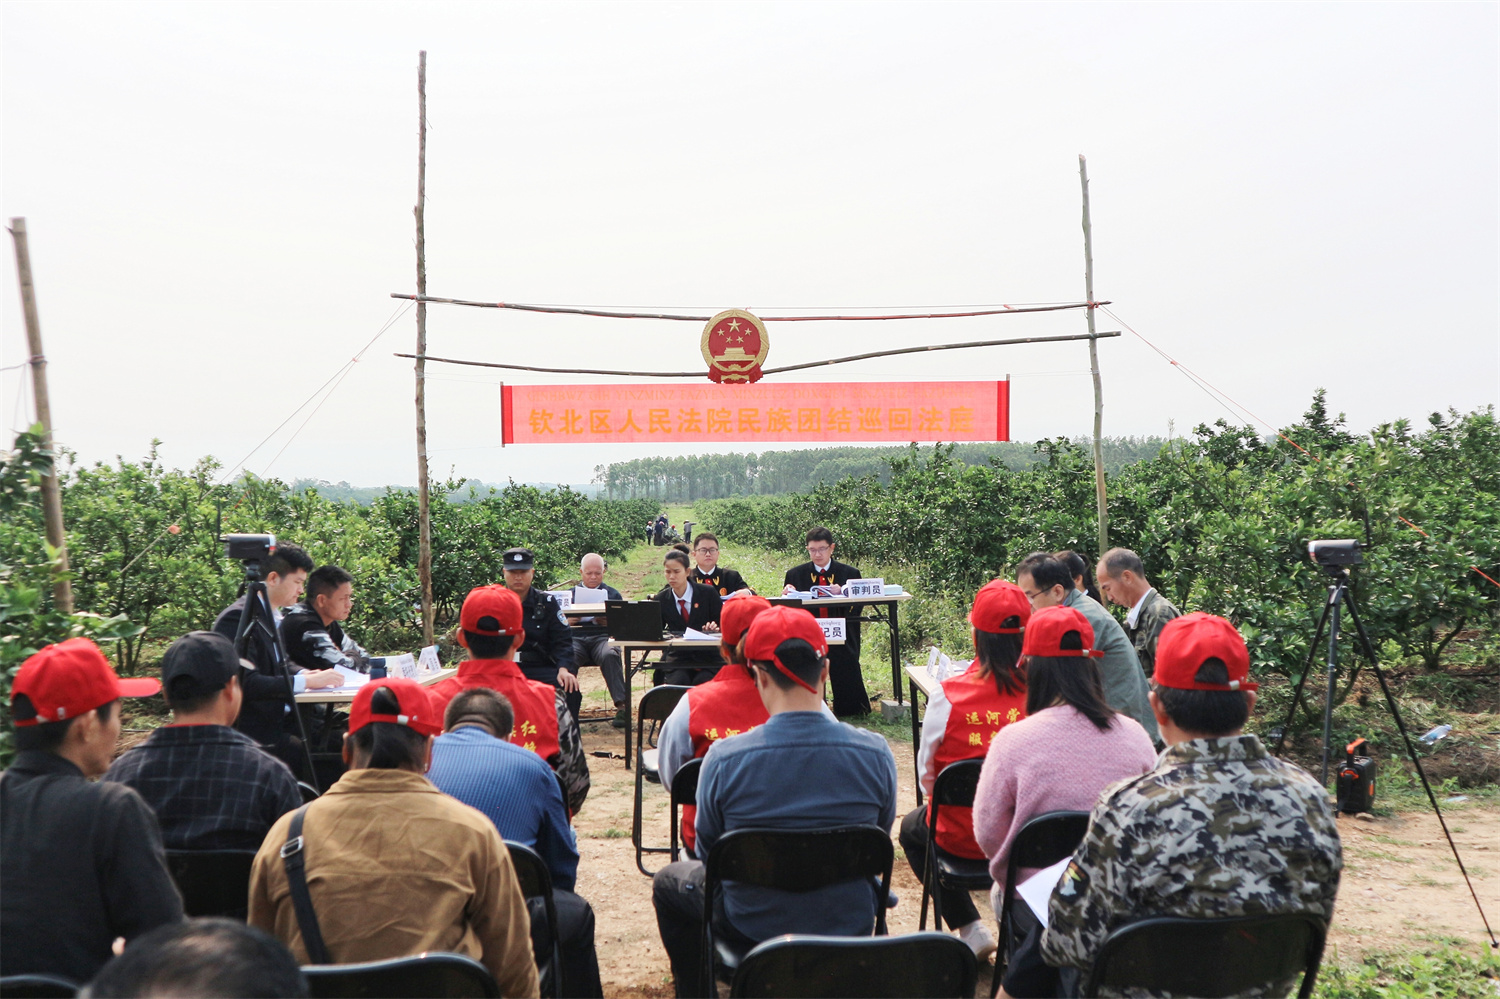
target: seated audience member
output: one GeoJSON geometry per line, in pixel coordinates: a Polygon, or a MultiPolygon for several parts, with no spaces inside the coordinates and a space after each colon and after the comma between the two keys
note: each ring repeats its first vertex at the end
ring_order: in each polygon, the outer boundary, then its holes
{"type": "Polygon", "coordinates": [[[1105,601],[1096,583],[1094,575],[1087,562],[1083,557],[1073,550],[1064,550],[1054,553],[1054,557],[1064,564],[1073,578],[1075,589],[1086,594],[1101,604],[1105,601]]]}
{"type": "MultiPolygon", "coordinates": [[[[617,728],[624,728],[626,724],[625,703],[628,693],[624,680],[619,650],[610,648],[606,616],[576,618],[571,627],[574,669],[584,665],[600,666],[606,687],[617,712],[611,724],[617,728]]],[[[572,589],[574,602],[579,602],[579,589],[604,590],[608,600],[622,600],[621,592],[603,581],[607,566],[603,557],[595,552],[584,555],[580,565],[580,583],[572,589]]]]}
{"type": "Polygon", "coordinates": [[[722,598],[743,590],[750,590],[749,586],[737,571],[719,566],[720,547],[716,535],[703,531],[691,544],[691,553],[695,564],[689,575],[690,581],[707,586],[715,590],[722,598]]]}
{"type": "Polygon", "coordinates": [[[489,688],[506,697],[513,709],[515,726],[508,740],[536,754],[548,763],[566,787],[570,813],[578,813],[590,790],[590,777],[577,723],[568,708],[563,690],[549,683],[526,678],[515,659],[526,638],[521,599],[507,586],[491,585],[472,589],[461,608],[459,640],[471,657],[460,664],[457,674],[429,687],[441,709],[462,690],[479,687],[489,688]]]}
{"type": "MultiPolygon", "coordinates": [[[[1026,715],[1026,676],[1018,666],[1022,635],[1032,611],[1025,595],[1015,584],[996,579],[979,590],[969,615],[975,658],[963,674],[944,681],[928,702],[917,763],[924,795],[931,797],[937,776],[948,764],[982,756],[999,734],[1026,715]]],[[[942,918],[971,947],[981,962],[996,950],[996,944],[967,891],[944,890],[942,918]]],[[[975,840],[969,808],[943,807],[938,813],[937,847],[945,853],[972,860],[986,856],[975,840]]],[[[918,880],[924,877],[929,845],[928,805],[909,812],[902,822],[898,839],[918,880]]]]}
{"type": "Polygon", "coordinates": [[[408,679],[385,678],[367,682],[354,697],[343,754],[350,769],[321,797],[280,820],[272,827],[251,868],[248,923],[269,932],[288,946],[299,963],[315,963],[305,943],[289,880],[298,859],[329,964],[388,959],[431,951],[458,953],[478,960],[491,971],[505,996],[537,996],[539,988],[527,910],[507,849],[489,817],[441,792],[425,778],[434,736],[441,732],[441,710],[423,687],[408,679]],[[285,849],[300,838],[301,849],[285,849]]]}
{"type": "MultiPolygon", "coordinates": [[[[507,741],[514,723],[513,709],[504,697],[486,688],[471,688],[455,696],[448,704],[444,719],[444,733],[434,741],[428,779],[440,790],[488,815],[503,839],[533,848],[547,865],[552,881],[562,966],[561,997],[602,996],[594,938],[595,916],[587,901],[574,893],[579,856],[559,786],[550,768],[535,754],[507,741]]],[[[530,901],[533,920],[544,917],[541,904],[530,901]]]]}
{"type": "Polygon", "coordinates": [[[294,664],[308,670],[322,670],[338,667],[368,674],[371,665],[384,665],[384,659],[374,659],[342,629],[342,624],[352,613],[352,576],[339,566],[325,565],[315,570],[307,577],[305,599],[286,613],[280,625],[282,640],[288,656],[294,664]]]}
{"type": "MultiPolygon", "coordinates": [[[[1160,636],[1150,702],[1168,746],[1156,767],[1143,776],[1111,787],[1094,807],[1087,834],[1052,895],[1040,952],[1049,964],[1076,968],[1086,974],[1107,934],[1125,923],[1152,916],[1202,918],[1306,912],[1331,920],[1342,866],[1341,844],[1327,790],[1300,768],[1270,756],[1256,736],[1242,733],[1255,702],[1257,685],[1249,680],[1249,655],[1242,639],[1230,621],[1195,612],[1168,622],[1160,636]]],[[[1268,983],[1263,994],[1286,995],[1290,982],[1268,983]]]]}
{"type": "Polygon", "coordinates": [[[1161,738],[1147,698],[1149,692],[1132,644],[1119,624],[1101,604],[1076,589],[1068,568],[1055,557],[1041,552],[1027,556],[1017,568],[1017,583],[1026,593],[1034,611],[1057,605],[1072,607],[1082,613],[1093,629],[1095,647],[1104,654],[1098,663],[1107,704],[1139,722],[1156,744],[1161,738]]]}
{"type": "MultiPolygon", "coordinates": [[[[1004,894],[1011,844],[1024,825],[1035,816],[1057,810],[1090,811],[1106,786],[1151,770],[1157,756],[1142,726],[1106,705],[1093,649],[1093,630],[1077,609],[1055,606],[1034,613],[1027,625],[1021,650],[1026,682],[1026,718],[1001,730],[989,744],[972,811],[974,839],[989,861],[995,884],[992,895],[997,914],[1004,894]]],[[[1006,990],[1012,996],[1058,995],[1057,971],[1043,964],[1037,951],[1040,925],[1023,903],[1014,908],[1013,939],[1020,941],[1006,970],[1006,990]]],[[[1017,872],[1021,881],[1035,872],[1024,868],[1017,872]]]]}
{"type": "Polygon", "coordinates": [[[90,980],[112,955],[112,943],[121,935],[129,941],[155,927],[183,919],[182,901],[169,874],[155,816],[135,791],[120,784],[91,782],[107,770],[121,731],[119,697],[147,697],[161,689],[156,679],[119,679],[97,647],[87,639],[77,638],[45,647],[26,660],[13,680],[10,707],[18,753],[0,783],[0,975],[49,974],[81,983],[90,980]]]}
{"type": "MultiPolygon", "coordinates": [[[[817,620],[801,608],[773,607],[756,616],[745,638],[745,655],[754,670],[756,689],[770,716],[766,723],[737,737],[716,742],[705,756],[698,787],[695,854],[704,859],[722,835],[743,828],[813,829],[865,824],[889,828],[895,817],[896,781],[894,757],[883,737],[830,719],[823,709],[823,690],[828,678],[827,645],[817,620]]],[[[758,942],[783,933],[859,936],[872,932],[879,906],[886,904],[869,882],[861,880],[804,893],[790,893],[748,886],[726,885],[722,914],[715,913],[716,933],[741,943],[758,942]]],[[[690,995],[699,983],[705,871],[701,859],[668,864],[654,876],[653,897],[659,929],[672,966],[678,995],[690,995]]]]}
{"type": "Polygon", "coordinates": [[[103,780],[127,785],[139,793],[156,814],[165,848],[175,850],[257,850],[275,819],[301,805],[300,791],[289,768],[232,727],[241,705],[240,665],[231,642],[216,632],[194,631],[174,642],[162,659],[162,687],[173,716],[172,724],[157,728],[146,741],[125,753],[111,765],[103,780]]]}
{"type": "MultiPolygon", "coordinates": [[[[665,554],[663,566],[667,585],[655,595],[661,606],[665,629],[679,635],[689,628],[706,633],[718,632],[722,600],[717,591],[705,585],[691,582],[689,578],[689,558],[686,552],[673,549],[665,554]]],[[[703,649],[669,649],[663,653],[656,674],[656,684],[695,685],[712,679],[722,662],[716,649],[710,647],[703,649]]]]}
{"type": "Polygon", "coordinates": [[[160,997],[200,997],[206,999],[303,999],[309,995],[309,985],[295,959],[284,945],[266,933],[235,919],[194,919],[158,927],[134,941],[119,955],[106,964],[86,990],[90,999],[156,999],[160,997]]]}
{"type": "MultiPolygon", "coordinates": [[[[710,682],[694,687],[677,705],[662,725],[658,743],[658,769],[663,786],[669,789],[678,771],[690,760],[704,756],[716,741],[746,732],[764,723],[770,717],[757,691],[752,669],[743,656],[743,639],[753,619],[772,606],[764,598],[748,595],[723,600],[720,621],[720,651],[726,664],[710,682]]],[[[695,805],[687,804],[682,809],[681,832],[685,849],[691,853],[694,843],[695,805]]]]}
{"type": "Polygon", "coordinates": [[[503,553],[505,584],[521,601],[525,632],[525,649],[518,654],[517,663],[522,673],[531,680],[555,685],[565,696],[567,708],[576,722],[581,705],[581,693],[573,657],[573,643],[571,629],[556,597],[535,585],[534,552],[525,548],[511,548],[503,553]]]}
{"type": "MultiPolygon", "coordinates": [[[[819,607],[814,604],[808,608],[818,618],[842,617],[846,620],[844,644],[829,647],[832,711],[839,718],[863,716],[869,713],[870,700],[865,687],[859,660],[861,609],[857,606],[819,607]]],[[[818,526],[808,530],[806,537],[806,548],[811,560],[788,570],[785,575],[783,593],[810,592],[814,586],[840,586],[862,575],[859,569],[833,559],[835,544],[833,534],[825,527],[818,526]]]]}
{"type": "Polygon", "coordinates": [[[1117,605],[1127,608],[1126,631],[1133,644],[1143,671],[1148,677],[1153,675],[1156,649],[1160,633],[1168,622],[1180,616],[1182,612],[1154,588],[1146,577],[1143,563],[1137,554],[1129,549],[1113,548],[1105,553],[1098,566],[1099,581],[1106,598],[1117,605]]]}

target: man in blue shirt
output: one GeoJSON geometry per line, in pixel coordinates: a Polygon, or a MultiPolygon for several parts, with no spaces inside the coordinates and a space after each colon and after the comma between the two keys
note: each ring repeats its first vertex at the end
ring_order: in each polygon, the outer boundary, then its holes
{"type": "MultiPolygon", "coordinates": [[[[532,848],[546,864],[551,875],[561,961],[559,997],[595,997],[603,995],[594,940],[595,918],[589,903],[574,892],[579,856],[559,783],[550,766],[536,753],[506,741],[514,725],[514,712],[507,698],[488,688],[478,687],[462,691],[449,702],[444,717],[444,734],[434,740],[428,778],[438,789],[489,816],[503,839],[532,848]]],[[[534,924],[541,914],[541,907],[528,902],[534,924]]]]}
{"type": "MultiPolygon", "coordinates": [[[[896,789],[895,759],[883,737],[830,719],[823,711],[823,691],[828,679],[827,645],[816,619],[800,608],[775,607],[757,616],[745,638],[745,653],[755,673],[756,688],[770,715],[768,722],[748,732],[715,742],[705,757],[698,786],[695,854],[703,859],[723,834],[746,827],[809,829],[866,824],[888,829],[895,819],[896,789]]],[[[715,917],[715,931],[740,942],[758,942],[786,932],[855,936],[870,934],[881,904],[871,883],[857,881],[799,894],[745,886],[725,886],[723,918],[715,917]]],[[[705,871],[701,859],[670,864],[654,876],[653,897],[660,933],[670,958],[679,997],[691,994],[699,978],[705,871]]]]}

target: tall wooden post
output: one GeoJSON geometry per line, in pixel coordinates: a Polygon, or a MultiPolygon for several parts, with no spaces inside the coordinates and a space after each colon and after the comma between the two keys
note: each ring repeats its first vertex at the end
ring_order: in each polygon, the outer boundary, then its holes
{"type": "MultiPolygon", "coordinates": [[[[50,453],[55,451],[44,357],[30,261],[25,219],[18,216],[10,220],[16,255],[22,304],[30,354],[29,362],[32,370],[33,391],[38,421],[42,428],[43,447],[50,453]]],[[[48,543],[58,553],[54,567],[53,592],[55,605],[65,614],[73,613],[74,605],[68,573],[69,567],[60,492],[54,459],[41,479],[45,529],[48,543]]]]}
{"type": "Polygon", "coordinates": [[[1087,325],[1089,337],[1089,350],[1094,393],[1093,452],[1094,459],[1099,553],[1100,557],[1109,549],[1105,475],[1102,453],[1102,417],[1103,409],[1102,386],[1095,326],[1095,308],[1088,181],[1085,156],[1079,155],[1083,207],[1082,224],[1084,239],[1087,325]]]}
{"type": "Polygon", "coordinates": [[[418,300],[416,309],[417,341],[415,376],[416,429],[419,497],[419,575],[422,591],[422,626],[424,647],[435,642],[432,572],[430,502],[425,418],[426,301],[425,240],[424,218],[425,198],[425,148],[426,136],[425,99],[426,51],[419,52],[418,94],[419,102],[419,149],[417,202],[415,208],[418,300]]]}

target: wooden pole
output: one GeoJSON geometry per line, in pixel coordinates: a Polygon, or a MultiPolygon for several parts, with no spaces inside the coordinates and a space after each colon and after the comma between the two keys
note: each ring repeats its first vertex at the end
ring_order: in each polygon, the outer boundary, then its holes
{"type": "Polygon", "coordinates": [[[419,150],[417,203],[415,207],[417,270],[417,345],[415,367],[416,430],[419,492],[419,575],[422,591],[422,629],[424,647],[435,644],[432,569],[429,476],[426,441],[425,406],[426,305],[422,299],[426,294],[424,210],[425,206],[425,148],[427,127],[425,113],[426,50],[419,52],[418,94],[419,102],[419,150]]]}
{"type": "MultiPolygon", "coordinates": [[[[38,421],[41,425],[43,446],[52,455],[55,451],[44,355],[29,255],[25,218],[11,218],[11,230],[14,242],[24,316],[30,354],[34,397],[38,421]]],[[[45,529],[48,543],[55,551],[57,558],[53,568],[53,591],[55,605],[65,614],[73,613],[74,605],[69,578],[69,566],[60,493],[54,457],[41,479],[45,529]]]]}
{"type": "Polygon", "coordinates": [[[1079,157],[1083,207],[1082,222],[1084,240],[1086,297],[1088,304],[1086,310],[1091,370],[1094,392],[1093,454],[1094,459],[1099,553],[1101,557],[1109,549],[1105,475],[1102,454],[1102,426],[1103,404],[1102,387],[1095,327],[1095,303],[1093,287],[1093,274],[1091,228],[1088,182],[1085,158],[1081,153],[1079,157]]]}

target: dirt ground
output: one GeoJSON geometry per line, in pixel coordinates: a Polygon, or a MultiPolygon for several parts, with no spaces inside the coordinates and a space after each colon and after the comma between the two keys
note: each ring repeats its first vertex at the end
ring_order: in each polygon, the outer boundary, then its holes
{"type": "MultiPolygon", "coordinates": [[[[1340,817],[1346,864],[1325,961],[1350,961],[1371,950],[1400,950],[1439,936],[1477,943],[1484,939],[1482,923],[1432,812],[1415,810],[1368,822],[1340,817]]],[[[657,933],[651,898],[651,880],[638,872],[630,838],[635,772],[623,766],[624,738],[605,721],[583,725],[583,742],[590,755],[593,789],[575,821],[581,857],[578,892],[590,901],[596,913],[598,951],[606,996],[672,996],[669,964],[657,933]]],[[[1445,804],[1445,815],[1487,915],[1500,926],[1500,808],[1472,803],[1445,804]]],[[[916,931],[922,889],[898,849],[893,886],[901,901],[888,915],[891,933],[916,931]]],[[[667,846],[668,800],[663,788],[646,782],[643,797],[643,829],[647,845],[667,846]]],[[[899,789],[897,820],[915,806],[912,750],[909,739],[892,739],[899,789]]],[[[605,697],[597,670],[584,670],[585,716],[607,716],[605,697]]],[[[665,853],[646,856],[646,868],[654,870],[667,861],[665,853]]],[[[982,969],[977,996],[988,996],[989,976],[982,969]]],[[[983,913],[988,900],[975,897],[983,913]]],[[[636,697],[642,692],[638,676],[636,697]]]]}

